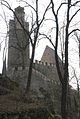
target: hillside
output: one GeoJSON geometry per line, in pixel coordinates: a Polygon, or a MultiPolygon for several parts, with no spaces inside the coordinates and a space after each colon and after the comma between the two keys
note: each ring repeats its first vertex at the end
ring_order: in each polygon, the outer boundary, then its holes
{"type": "MultiPolygon", "coordinates": [[[[10,119],[14,118],[13,117],[13,115],[19,116],[23,115],[23,118],[25,114],[27,116],[28,114],[30,118],[31,116],[31,119],[35,119],[33,118],[37,119],[38,117],[38,115],[40,119],[44,118],[39,115],[42,115],[47,116],[45,112],[47,112],[47,102],[45,102],[42,100],[35,99],[31,97],[31,96],[33,92],[31,92],[27,95],[29,96],[25,95],[25,98],[23,95],[20,89],[18,84],[16,82],[12,81],[7,77],[3,77],[0,73],[0,119],[3,119],[3,114],[6,119],[5,115],[6,116],[8,117],[6,118],[11,117],[10,119]]],[[[25,119],[27,119],[26,117],[25,119]]]]}

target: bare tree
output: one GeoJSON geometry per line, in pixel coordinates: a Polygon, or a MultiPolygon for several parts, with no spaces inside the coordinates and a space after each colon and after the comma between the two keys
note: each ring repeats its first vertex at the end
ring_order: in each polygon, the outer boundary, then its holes
{"type": "Polygon", "coordinates": [[[80,31],[80,29],[76,28],[70,30],[72,31],[69,31],[70,25],[73,19],[77,14],[80,10],[80,9],[79,7],[71,17],[70,15],[70,11],[72,8],[73,7],[79,4],[77,3],[80,3],[80,1],[75,1],[67,0],[63,2],[62,1],[59,7],[58,7],[56,11],[55,10],[55,5],[53,0],[51,0],[52,7],[52,11],[54,18],[53,16],[53,20],[55,18],[56,29],[56,33],[55,48],[55,57],[57,70],[60,81],[62,85],[62,89],[61,104],[61,111],[62,119],[67,119],[67,95],[68,91],[67,93],[68,86],[69,74],[68,67],[69,63],[68,58],[69,60],[68,55],[68,49],[69,37],[73,32],[77,30],[80,31]],[[59,17],[59,12],[63,5],[67,6],[66,9],[66,18],[65,33],[65,49],[64,60],[64,64],[63,68],[64,70],[64,74],[62,75],[58,59],[58,52],[59,36],[59,22],[58,20],[60,16],[59,17]]]}

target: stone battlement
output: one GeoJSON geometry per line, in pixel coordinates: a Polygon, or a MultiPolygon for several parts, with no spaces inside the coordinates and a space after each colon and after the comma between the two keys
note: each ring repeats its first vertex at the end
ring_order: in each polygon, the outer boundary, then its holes
{"type": "Polygon", "coordinates": [[[34,64],[39,64],[44,66],[48,66],[53,67],[56,65],[51,63],[46,62],[42,62],[37,60],[35,60],[34,64]]]}
{"type": "Polygon", "coordinates": [[[19,70],[17,71],[22,70],[24,69],[24,70],[28,69],[28,67],[24,67],[24,68],[20,66],[21,67],[16,67],[18,66],[12,68],[13,72],[15,69],[16,71],[19,70]]]}
{"type": "MultiPolygon", "coordinates": [[[[50,64],[46,62],[43,62],[36,60],[35,61],[33,64],[33,68],[35,65],[35,68],[37,64],[39,67],[39,65],[43,67],[43,66],[48,67],[54,68],[52,67],[56,68],[55,64],[50,63],[50,64]]],[[[24,68],[21,66],[16,66],[11,69],[13,70],[17,70],[15,71],[20,70],[24,70],[28,69],[28,67],[24,67],[24,68]]]]}

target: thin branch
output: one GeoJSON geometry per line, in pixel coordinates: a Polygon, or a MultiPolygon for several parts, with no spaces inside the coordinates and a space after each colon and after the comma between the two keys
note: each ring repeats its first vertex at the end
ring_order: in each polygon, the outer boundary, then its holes
{"type": "Polygon", "coordinates": [[[44,38],[48,39],[54,48],[55,50],[55,46],[52,41],[50,37],[49,37],[45,34],[43,34],[39,33],[39,35],[45,36],[42,38],[44,38]]]}
{"type": "Polygon", "coordinates": [[[67,35],[70,36],[73,32],[77,31],[80,31],[80,29],[74,29],[67,35]]]}
{"type": "Polygon", "coordinates": [[[51,0],[52,6],[52,11],[54,15],[55,17],[56,15],[56,14],[54,10],[54,5],[53,0],[51,0]]]}
{"type": "Polygon", "coordinates": [[[40,23],[39,24],[40,26],[43,21],[45,17],[46,13],[49,8],[51,4],[51,1],[48,6],[47,6],[43,15],[43,17],[40,23]]]}
{"type": "MultiPolygon", "coordinates": [[[[39,26],[38,19],[39,19],[38,12],[38,0],[36,0],[36,23],[37,27],[39,26]]],[[[37,29],[37,30],[38,30],[39,29],[37,29]]]]}
{"type": "Polygon", "coordinates": [[[75,37],[76,36],[78,42],[79,44],[80,39],[77,33],[78,32],[74,32],[75,37]]]}
{"type": "Polygon", "coordinates": [[[62,3],[61,3],[57,10],[57,16],[58,14],[59,11],[63,4],[64,5],[69,3],[64,2],[62,3]]]}
{"type": "Polygon", "coordinates": [[[1,4],[5,6],[9,9],[11,9],[10,5],[9,4],[6,0],[1,0],[1,4]]]}
{"type": "Polygon", "coordinates": [[[80,0],[78,1],[74,2],[76,3],[71,4],[71,7],[77,5],[79,2],[80,4],[80,0]]]}
{"type": "Polygon", "coordinates": [[[8,31],[8,25],[5,12],[3,8],[2,6],[2,8],[4,16],[5,24],[6,22],[7,29],[8,31]]]}
{"type": "Polygon", "coordinates": [[[45,21],[49,21],[47,20],[51,21],[55,22],[56,21],[50,18],[46,19],[43,20],[45,21]]]}
{"type": "Polygon", "coordinates": [[[74,74],[69,80],[69,82],[73,79],[75,78],[74,74]]]}
{"type": "Polygon", "coordinates": [[[78,25],[80,22],[79,20],[78,22],[77,22],[74,24],[69,27],[72,27],[78,25]]]}
{"type": "MultiPolygon", "coordinates": [[[[35,8],[26,1],[21,1],[25,3],[36,12],[35,8]]],[[[25,7],[26,7],[26,6],[25,5],[25,7]]]]}
{"type": "Polygon", "coordinates": [[[69,21],[69,24],[72,20],[80,10],[79,8],[73,15],[69,21]]]}

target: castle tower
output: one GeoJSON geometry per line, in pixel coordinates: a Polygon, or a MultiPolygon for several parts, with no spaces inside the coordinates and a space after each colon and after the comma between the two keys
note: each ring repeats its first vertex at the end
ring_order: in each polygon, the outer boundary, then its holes
{"type": "Polygon", "coordinates": [[[21,67],[28,66],[29,64],[29,39],[28,35],[29,29],[29,23],[27,22],[25,22],[25,18],[23,17],[25,17],[24,8],[19,6],[19,8],[18,6],[15,10],[14,19],[12,20],[10,20],[9,25],[9,37],[8,52],[8,70],[14,67],[21,67]],[[24,30],[25,29],[27,30],[24,30]]]}

